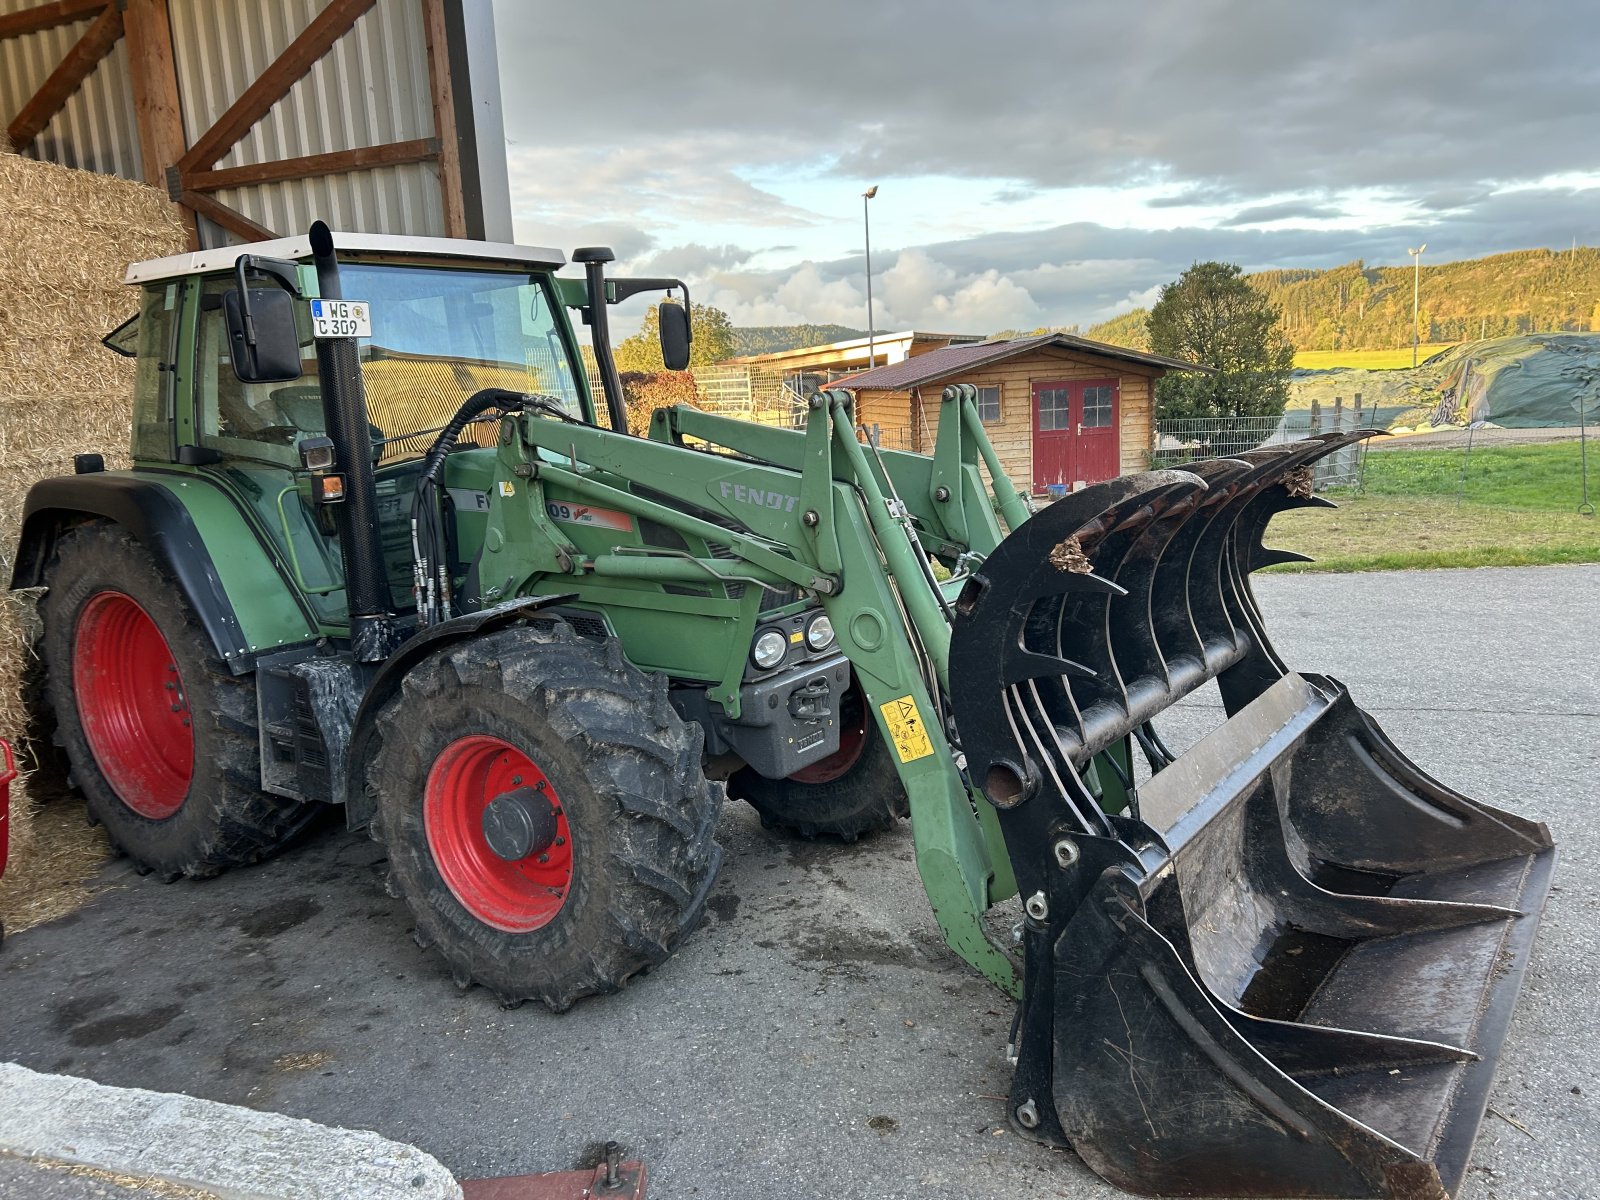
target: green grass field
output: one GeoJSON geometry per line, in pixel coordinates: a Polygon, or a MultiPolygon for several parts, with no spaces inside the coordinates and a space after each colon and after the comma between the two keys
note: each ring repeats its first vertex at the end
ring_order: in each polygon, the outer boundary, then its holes
{"type": "MultiPolygon", "coordinates": [[[[1580,482],[1579,444],[1562,443],[1474,449],[1459,505],[1456,497],[1463,455],[1460,449],[1388,450],[1368,455],[1363,494],[1329,493],[1338,510],[1296,510],[1275,517],[1266,540],[1270,545],[1310,555],[1316,562],[1271,568],[1292,571],[1343,571],[1590,562],[1600,561],[1600,518],[1579,516],[1580,482]]],[[[1600,447],[1590,456],[1591,498],[1600,499],[1600,447]]]]}
{"type": "MultiPolygon", "coordinates": [[[[1409,346],[1399,349],[1369,350],[1305,350],[1296,352],[1293,365],[1296,369],[1319,370],[1350,368],[1375,370],[1412,367],[1412,351],[1409,346]]],[[[1419,346],[1416,359],[1419,363],[1433,354],[1449,347],[1452,343],[1430,343],[1419,346]]]]}

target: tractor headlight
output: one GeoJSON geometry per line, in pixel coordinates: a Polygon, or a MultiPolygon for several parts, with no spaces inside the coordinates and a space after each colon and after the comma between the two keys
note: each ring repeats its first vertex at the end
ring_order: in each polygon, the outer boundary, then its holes
{"type": "Polygon", "coordinates": [[[751,655],[752,660],[757,667],[764,670],[773,668],[781,664],[786,654],[788,644],[785,636],[781,631],[769,629],[759,634],[754,643],[751,655]]]}
{"type": "Polygon", "coordinates": [[[822,651],[835,642],[835,633],[829,616],[819,614],[808,625],[806,631],[806,642],[812,651],[822,651]]]}

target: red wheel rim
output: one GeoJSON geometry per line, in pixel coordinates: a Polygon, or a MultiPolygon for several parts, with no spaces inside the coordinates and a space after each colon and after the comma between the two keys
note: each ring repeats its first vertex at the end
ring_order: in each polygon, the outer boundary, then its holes
{"type": "Polygon", "coordinates": [[[155,821],[169,818],[181,808],[189,791],[195,761],[192,716],[184,685],[169,644],[147,612],[134,599],[113,590],[92,595],[78,616],[74,639],[73,676],[77,707],[85,736],[100,772],[124,804],[138,815],[155,821]]]}
{"type": "Polygon", "coordinates": [[[438,871],[455,898],[479,921],[506,932],[523,933],[541,928],[554,919],[571,893],[573,858],[569,825],[553,785],[527,755],[503,739],[488,735],[472,735],[453,742],[437,757],[429,773],[424,796],[424,830],[438,871]],[[496,796],[520,787],[532,787],[556,807],[556,839],[547,849],[513,862],[501,858],[490,848],[483,831],[483,812],[496,796]]]}
{"type": "Polygon", "coordinates": [[[868,719],[859,691],[853,686],[845,695],[840,704],[841,724],[839,749],[834,753],[789,775],[791,781],[809,784],[822,784],[835,781],[850,771],[860,759],[866,745],[868,719]]]}

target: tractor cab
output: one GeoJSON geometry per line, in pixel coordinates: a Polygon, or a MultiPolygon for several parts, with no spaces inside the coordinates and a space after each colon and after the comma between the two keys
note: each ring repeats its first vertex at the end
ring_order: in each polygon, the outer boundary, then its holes
{"type": "MultiPolygon", "coordinates": [[[[356,349],[367,409],[382,557],[396,608],[412,608],[410,503],[422,457],[463,399],[486,387],[553,397],[571,417],[593,424],[596,416],[564,302],[574,283],[554,278],[564,257],[557,251],[445,241],[341,235],[341,275],[346,295],[360,297],[376,320],[356,349]]],[[[188,466],[221,480],[281,557],[320,628],[335,630],[346,624],[345,570],[329,513],[319,513],[305,456],[330,434],[310,304],[291,305],[295,347],[282,361],[295,365],[270,379],[241,378],[234,346],[244,334],[225,299],[243,284],[262,301],[283,289],[282,277],[240,269],[239,257],[211,250],[134,265],[127,278],[142,290],[140,312],[105,339],[108,347],[137,359],[133,453],[142,466],[188,466]]],[[[495,424],[485,419],[464,430],[446,469],[446,485],[457,512],[469,524],[487,508],[491,454],[474,452],[494,442],[495,424]]],[[[250,247],[251,257],[290,262],[301,294],[316,296],[316,275],[305,238],[292,238],[250,247]]]]}

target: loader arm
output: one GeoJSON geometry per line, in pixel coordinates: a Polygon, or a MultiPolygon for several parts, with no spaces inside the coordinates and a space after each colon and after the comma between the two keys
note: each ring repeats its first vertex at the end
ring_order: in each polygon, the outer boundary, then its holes
{"type": "MultiPolygon", "coordinates": [[[[856,438],[848,395],[825,392],[810,412],[805,432],[764,429],[675,409],[660,423],[676,436],[647,441],[528,413],[507,418],[480,569],[483,579],[506,579],[495,598],[561,590],[593,595],[609,581],[742,581],[764,586],[791,584],[815,593],[828,614],[910,798],[919,871],[947,941],[956,952],[1013,995],[1020,989],[1012,959],[988,941],[980,916],[1016,891],[992,806],[977,802],[946,728],[949,616],[911,542],[919,523],[956,557],[970,552],[967,544],[950,541],[932,496],[927,461],[888,465],[908,490],[921,480],[921,521],[884,494],[885,481],[856,438]],[[629,514],[721,548],[723,555],[699,558],[681,553],[579,553],[545,517],[550,495],[577,496],[605,511],[629,514]],[[717,442],[738,456],[685,446],[684,437],[717,442]],[[628,486],[630,480],[649,480],[648,496],[628,486]],[[657,499],[670,480],[671,497],[657,499]]],[[[949,504],[961,509],[982,546],[998,545],[1000,534],[978,472],[958,471],[949,504]]],[[[737,716],[741,648],[709,696],[737,716]]],[[[668,604],[676,598],[642,593],[632,600],[612,591],[607,603],[668,604]]]]}

